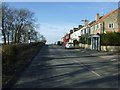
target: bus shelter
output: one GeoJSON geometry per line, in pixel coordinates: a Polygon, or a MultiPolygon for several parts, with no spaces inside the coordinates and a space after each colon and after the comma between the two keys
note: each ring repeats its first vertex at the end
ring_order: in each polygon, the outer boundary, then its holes
{"type": "Polygon", "coordinates": [[[100,36],[98,35],[93,35],[88,37],[91,38],[91,50],[95,50],[99,51],[100,49],[100,36]]]}

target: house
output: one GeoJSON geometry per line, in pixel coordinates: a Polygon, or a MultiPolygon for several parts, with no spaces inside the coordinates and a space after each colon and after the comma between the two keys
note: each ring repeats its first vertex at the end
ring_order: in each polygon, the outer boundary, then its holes
{"type": "Polygon", "coordinates": [[[100,17],[100,16],[97,12],[96,16],[95,21],[91,26],[91,33],[92,35],[96,34],[107,33],[105,34],[112,32],[120,32],[120,26],[119,28],[120,24],[118,25],[119,22],[118,21],[119,19],[117,18],[120,18],[119,12],[120,14],[120,8],[117,9],[116,9],[112,11],[104,16],[100,17]]]}
{"type": "Polygon", "coordinates": [[[66,35],[64,36],[63,43],[64,47],[68,41],[69,43],[70,35],[71,34],[66,33],[66,35]]]}
{"type": "Polygon", "coordinates": [[[73,33],[70,34],[70,38],[69,42],[73,42],[75,40],[79,41],[79,37],[81,36],[81,29],[83,26],[82,25],[78,25],[78,28],[73,28],[73,33]]]}
{"type": "Polygon", "coordinates": [[[95,19],[94,24],[93,22],[90,26],[90,35],[92,35],[88,37],[91,38],[91,47],[90,45],[91,50],[100,50],[101,46],[100,45],[100,38],[99,34],[105,33],[106,34],[112,32],[120,32],[119,22],[117,21],[119,21],[118,18],[120,18],[119,14],[120,10],[120,8],[116,9],[112,11],[104,16],[100,16],[99,13],[97,13],[95,19]]]}
{"type": "Polygon", "coordinates": [[[73,28],[72,33],[69,34],[69,40],[67,41],[72,42],[75,40],[79,41],[80,37],[81,37],[81,42],[83,38],[85,38],[85,41],[83,45],[82,41],[80,44],[81,44],[80,46],[84,47],[86,49],[96,50],[100,50],[101,49],[100,42],[100,38],[99,34],[105,33],[106,34],[112,32],[120,32],[120,17],[119,12],[120,14],[120,8],[116,9],[103,16],[99,16],[101,15],[98,13],[96,14],[95,19],[95,20],[90,22],[87,20],[81,20],[84,21],[84,26],[80,25],[79,24],[78,28],[73,28]]]}
{"type": "Polygon", "coordinates": [[[75,40],[79,41],[79,36],[81,36],[81,34],[80,30],[79,30],[75,32],[70,35],[70,42],[73,42],[75,40]]]}

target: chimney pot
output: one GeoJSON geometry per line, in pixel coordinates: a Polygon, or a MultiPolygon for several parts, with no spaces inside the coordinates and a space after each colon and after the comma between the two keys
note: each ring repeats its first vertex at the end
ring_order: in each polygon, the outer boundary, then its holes
{"type": "Polygon", "coordinates": [[[84,20],[84,24],[85,26],[88,25],[89,21],[88,20],[84,20]]]}
{"type": "Polygon", "coordinates": [[[97,13],[95,19],[97,21],[98,21],[100,17],[99,13],[97,13]]]}

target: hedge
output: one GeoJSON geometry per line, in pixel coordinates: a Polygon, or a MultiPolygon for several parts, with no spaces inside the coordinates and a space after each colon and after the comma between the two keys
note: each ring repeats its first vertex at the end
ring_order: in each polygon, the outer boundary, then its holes
{"type": "Polygon", "coordinates": [[[110,32],[112,33],[104,34],[100,34],[101,40],[101,45],[105,45],[116,46],[120,46],[120,32],[110,32]]]}
{"type": "Polygon", "coordinates": [[[34,48],[41,47],[43,43],[39,42],[38,43],[24,44],[17,44],[3,45],[2,48],[2,60],[4,65],[4,63],[7,64],[13,64],[17,62],[18,60],[19,58],[20,60],[19,54],[23,53],[24,51],[32,49],[31,48],[32,46],[32,48],[36,47],[34,48]]]}
{"type": "Polygon", "coordinates": [[[85,43],[85,37],[80,37],[79,42],[80,43],[86,44],[85,43]]]}
{"type": "Polygon", "coordinates": [[[78,45],[80,43],[76,40],[73,41],[74,45],[78,45]]]}
{"type": "MultiPolygon", "coordinates": [[[[120,32],[110,32],[112,33],[104,34],[99,34],[100,36],[100,41],[101,39],[100,43],[101,45],[105,45],[108,46],[106,45],[115,46],[120,46],[120,32]]],[[[87,37],[80,37],[79,42],[85,44],[89,44],[90,46],[91,42],[91,39],[90,38],[86,39],[85,38],[87,37]]]]}
{"type": "Polygon", "coordinates": [[[2,83],[3,87],[4,87],[14,74],[19,68],[26,63],[30,62],[30,61],[33,57],[39,50],[44,44],[43,42],[36,42],[38,43],[23,44],[14,44],[2,45],[2,83]]]}

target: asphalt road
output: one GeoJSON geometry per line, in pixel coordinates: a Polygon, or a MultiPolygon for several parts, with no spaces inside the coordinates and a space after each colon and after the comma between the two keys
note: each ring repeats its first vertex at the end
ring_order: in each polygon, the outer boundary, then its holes
{"type": "Polygon", "coordinates": [[[42,49],[34,59],[28,68],[23,72],[21,76],[15,84],[13,88],[118,88],[118,59],[117,54],[114,55],[110,53],[106,53],[94,51],[89,51],[81,49],[65,49],[64,47],[60,46],[46,46],[42,48],[42,49]]]}

